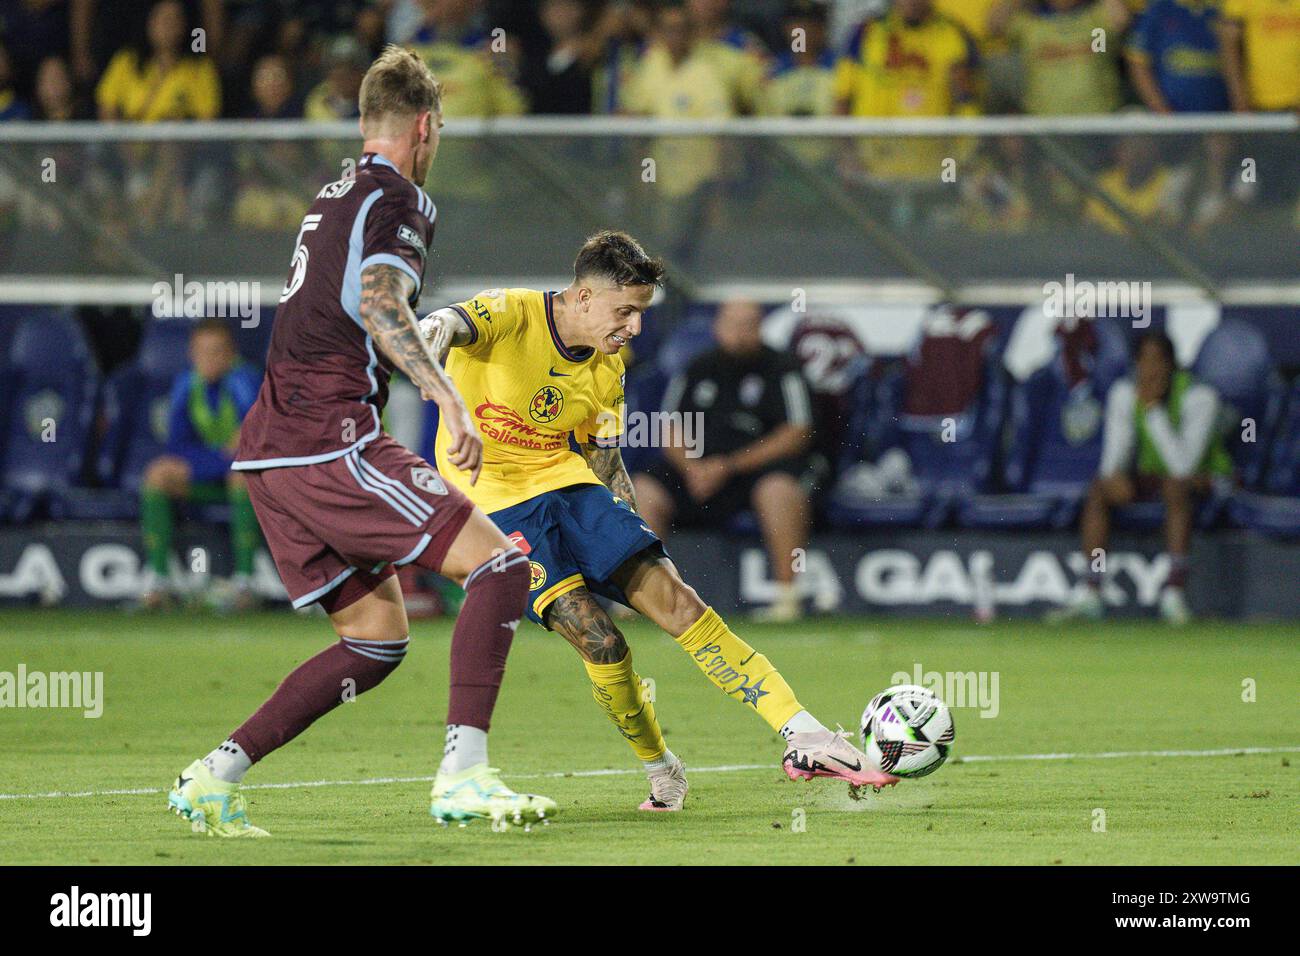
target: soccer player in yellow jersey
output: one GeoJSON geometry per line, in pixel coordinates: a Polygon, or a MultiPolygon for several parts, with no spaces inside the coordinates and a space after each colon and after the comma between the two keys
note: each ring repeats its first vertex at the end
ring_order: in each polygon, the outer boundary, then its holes
{"type": "Polygon", "coordinates": [[[481,474],[475,486],[446,457],[452,438],[440,428],[436,456],[444,477],[477,503],[530,559],[531,587],[527,616],[566,638],[583,657],[596,701],[645,765],[651,791],[641,810],[679,810],[688,790],[682,762],[668,749],[622,634],[596,600],[598,594],[631,606],[668,632],[721,692],[756,711],[786,742],[782,765],[792,780],[824,776],[880,787],[898,780],[877,770],[841,733],[829,730],[804,709],[772,663],[735,634],[681,577],[658,539],[637,514],[632,484],[621,459],[624,366],[618,352],[640,332],[643,316],[663,275],[663,265],[624,232],[601,232],[587,241],[576,258],[573,283],[561,292],[494,289],[423,318],[420,328],[465,400],[484,445],[481,474]]]}

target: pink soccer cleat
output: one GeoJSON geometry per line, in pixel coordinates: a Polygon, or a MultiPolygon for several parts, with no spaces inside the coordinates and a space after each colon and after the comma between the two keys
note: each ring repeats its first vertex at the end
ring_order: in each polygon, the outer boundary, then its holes
{"type": "Polygon", "coordinates": [[[900,778],[883,772],[871,766],[867,757],[849,742],[847,731],[823,730],[792,734],[781,765],[791,780],[808,780],[820,776],[844,780],[855,786],[870,786],[876,789],[896,784],[900,778]]]}

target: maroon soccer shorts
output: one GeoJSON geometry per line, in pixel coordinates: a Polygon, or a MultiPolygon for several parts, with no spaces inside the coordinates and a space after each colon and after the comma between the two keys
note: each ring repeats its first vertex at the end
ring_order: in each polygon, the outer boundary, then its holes
{"type": "Polygon", "coordinates": [[[394,567],[418,561],[421,566],[437,570],[475,506],[459,490],[443,481],[436,469],[385,433],[365,448],[322,463],[246,471],[250,498],[282,581],[296,609],[318,601],[330,614],[357,601],[395,573],[394,567]]]}

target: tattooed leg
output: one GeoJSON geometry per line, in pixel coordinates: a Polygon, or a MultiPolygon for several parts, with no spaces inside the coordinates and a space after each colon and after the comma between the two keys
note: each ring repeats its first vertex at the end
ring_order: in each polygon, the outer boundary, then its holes
{"type": "Polygon", "coordinates": [[[629,649],[623,636],[591,592],[583,586],[558,597],[546,611],[547,624],[572,644],[585,661],[600,664],[614,664],[627,656],[629,649]]]}
{"type": "Polygon", "coordinates": [[[622,635],[587,588],[579,588],[556,599],[547,610],[547,622],[577,649],[583,660],[591,682],[593,698],[642,762],[648,763],[661,760],[666,750],[652,700],[632,666],[631,653],[622,635]]]}

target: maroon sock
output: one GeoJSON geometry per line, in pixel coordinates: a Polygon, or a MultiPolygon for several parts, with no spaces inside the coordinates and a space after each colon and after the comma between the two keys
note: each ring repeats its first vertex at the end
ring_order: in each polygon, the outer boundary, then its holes
{"type": "Polygon", "coordinates": [[[1188,573],[1188,557],[1184,554],[1170,554],[1171,565],[1165,586],[1180,588],[1185,588],[1188,573]]]}
{"type": "Polygon", "coordinates": [[[505,669],[506,661],[516,628],[523,615],[527,599],[530,576],[528,559],[516,548],[511,548],[472,571],[465,581],[466,597],[457,619],[451,643],[449,710],[446,723],[466,725],[487,731],[505,669]]]}
{"type": "Polygon", "coordinates": [[[406,652],[408,639],[382,642],[344,638],[305,662],[287,676],[268,700],[231,735],[253,763],[292,740],[315,721],[341,703],[377,686],[400,664],[406,652]]]}

